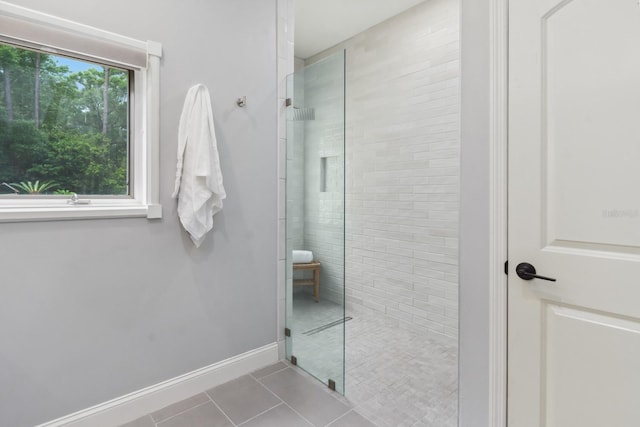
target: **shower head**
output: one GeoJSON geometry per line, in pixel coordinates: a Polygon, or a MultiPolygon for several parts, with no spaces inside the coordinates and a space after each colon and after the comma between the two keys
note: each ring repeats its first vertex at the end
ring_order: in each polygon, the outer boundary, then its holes
{"type": "Polygon", "coordinates": [[[312,108],[304,108],[292,107],[289,116],[290,120],[295,121],[304,121],[315,120],[315,110],[312,108]]]}

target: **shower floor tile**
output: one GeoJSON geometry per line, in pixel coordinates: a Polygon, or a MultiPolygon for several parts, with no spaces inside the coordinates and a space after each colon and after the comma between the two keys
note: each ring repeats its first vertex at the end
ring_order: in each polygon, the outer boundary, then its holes
{"type": "Polygon", "coordinates": [[[457,363],[458,348],[455,339],[427,331],[423,332],[403,329],[382,315],[369,313],[347,312],[354,319],[346,323],[346,381],[345,394],[356,411],[381,427],[417,426],[426,427],[457,427],[457,384],[458,380],[457,363]]]}
{"type": "MultiPolygon", "coordinates": [[[[346,322],[345,396],[356,412],[382,427],[418,426],[449,427],[457,426],[457,341],[452,338],[426,331],[409,330],[399,327],[397,323],[383,315],[359,310],[347,310],[346,316],[353,318],[346,322]]],[[[294,298],[293,325],[293,354],[298,358],[298,365],[324,382],[329,378],[341,381],[343,332],[341,324],[308,336],[302,332],[342,318],[342,306],[328,301],[314,302],[309,293],[295,293],[294,298]]]]}
{"type": "Polygon", "coordinates": [[[312,294],[303,289],[295,289],[293,295],[293,311],[290,321],[289,327],[291,331],[291,352],[297,359],[298,366],[317,377],[321,381],[326,384],[329,379],[335,380],[338,392],[343,392],[344,330],[342,322],[344,315],[343,306],[322,298],[316,303],[313,299],[312,294]]]}

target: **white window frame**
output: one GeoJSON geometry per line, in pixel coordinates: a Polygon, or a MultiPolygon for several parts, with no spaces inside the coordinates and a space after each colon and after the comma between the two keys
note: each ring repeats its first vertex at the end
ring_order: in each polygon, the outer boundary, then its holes
{"type": "Polygon", "coordinates": [[[66,197],[39,197],[27,195],[16,197],[0,197],[0,222],[11,222],[107,218],[122,218],[141,217],[150,219],[162,217],[162,208],[159,202],[159,72],[162,47],[160,43],[149,41],[141,41],[8,3],[0,0],[0,40],[37,48],[46,52],[64,54],[97,62],[110,64],[133,70],[133,105],[129,152],[132,157],[130,176],[132,184],[130,197],[102,197],[91,199],[89,204],[72,204],[66,197]],[[49,40],[47,34],[53,35],[49,40]]]}

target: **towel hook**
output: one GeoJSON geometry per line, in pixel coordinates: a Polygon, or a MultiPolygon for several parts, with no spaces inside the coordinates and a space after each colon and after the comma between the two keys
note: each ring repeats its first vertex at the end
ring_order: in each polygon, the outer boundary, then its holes
{"type": "Polygon", "coordinates": [[[245,107],[246,105],[246,96],[242,96],[236,100],[237,105],[240,107],[245,107]]]}

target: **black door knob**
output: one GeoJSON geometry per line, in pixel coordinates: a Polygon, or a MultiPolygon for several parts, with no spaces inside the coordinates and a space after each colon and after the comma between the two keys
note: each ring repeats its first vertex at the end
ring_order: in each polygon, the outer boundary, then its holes
{"type": "Polygon", "coordinates": [[[557,279],[538,275],[537,276],[535,267],[531,264],[527,263],[521,263],[516,266],[516,273],[521,279],[526,280],[531,280],[535,278],[555,282],[557,279]]]}

